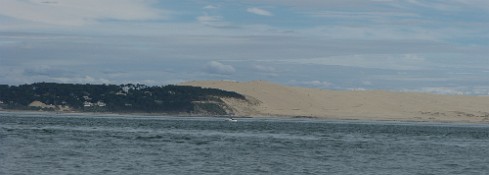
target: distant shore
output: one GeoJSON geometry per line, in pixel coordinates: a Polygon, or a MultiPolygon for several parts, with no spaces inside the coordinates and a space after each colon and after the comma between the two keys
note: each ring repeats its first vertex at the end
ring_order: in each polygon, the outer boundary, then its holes
{"type": "Polygon", "coordinates": [[[199,118],[221,118],[248,119],[255,118],[253,119],[286,120],[292,120],[290,121],[298,120],[302,121],[307,120],[330,121],[349,121],[356,122],[354,121],[373,122],[398,122],[421,123],[440,123],[463,124],[489,124],[489,122],[465,121],[460,120],[460,121],[431,120],[402,119],[376,119],[357,117],[359,118],[331,117],[326,117],[304,116],[266,116],[262,115],[252,116],[245,116],[223,115],[216,115],[194,114],[178,114],[156,113],[125,113],[103,112],[78,112],[72,111],[68,112],[44,111],[18,110],[5,110],[1,109],[0,113],[25,114],[45,114],[73,116],[113,116],[122,117],[126,116],[135,117],[164,117],[199,118]]]}
{"type": "Polygon", "coordinates": [[[195,81],[180,84],[187,86],[194,86],[206,88],[214,88],[241,94],[246,98],[237,98],[219,97],[224,108],[229,111],[228,115],[219,115],[204,113],[200,111],[189,113],[166,113],[156,112],[152,113],[142,112],[93,112],[73,110],[67,111],[40,111],[22,110],[0,109],[0,112],[17,112],[86,115],[115,115],[156,116],[195,117],[246,118],[272,118],[295,119],[342,120],[390,121],[425,122],[458,123],[478,123],[489,124],[489,97],[436,95],[434,94],[418,93],[375,91],[339,91],[305,88],[284,86],[264,81],[238,82],[223,81],[195,81]]]}
{"type": "Polygon", "coordinates": [[[225,103],[234,108],[235,114],[239,116],[277,116],[291,118],[310,118],[340,120],[362,120],[395,121],[440,122],[479,123],[489,123],[489,97],[471,96],[456,96],[421,93],[374,91],[339,91],[285,86],[263,81],[240,82],[224,81],[194,81],[180,84],[185,85],[219,89],[236,92],[246,96],[247,101],[228,99],[224,98],[225,103]]]}

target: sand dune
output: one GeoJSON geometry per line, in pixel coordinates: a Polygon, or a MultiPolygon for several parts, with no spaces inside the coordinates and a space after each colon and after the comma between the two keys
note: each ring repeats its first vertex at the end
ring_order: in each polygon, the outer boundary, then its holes
{"type": "Polygon", "coordinates": [[[438,95],[421,93],[409,93],[378,91],[337,91],[283,86],[264,81],[241,82],[221,81],[195,81],[182,84],[187,85],[216,88],[225,90],[238,92],[247,96],[248,101],[242,101],[227,99],[223,100],[232,107],[237,115],[254,116],[287,116],[314,117],[336,119],[361,119],[384,120],[432,121],[455,122],[489,122],[489,97],[459,96],[438,95]]]}

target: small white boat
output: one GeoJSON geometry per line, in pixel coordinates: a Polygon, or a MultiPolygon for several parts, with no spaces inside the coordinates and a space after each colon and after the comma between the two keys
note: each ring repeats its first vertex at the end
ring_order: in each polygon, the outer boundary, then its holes
{"type": "Polygon", "coordinates": [[[232,122],[237,122],[237,120],[232,118],[229,118],[225,121],[232,122]]]}

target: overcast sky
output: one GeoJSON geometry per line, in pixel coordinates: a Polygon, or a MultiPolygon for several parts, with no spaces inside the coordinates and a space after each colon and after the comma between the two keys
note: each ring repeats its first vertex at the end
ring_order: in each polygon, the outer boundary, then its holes
{"type": "Polygon", "coordinates": [[[0,84],[20,84],[36,82],[91,83],[142,83],[150,85],[161,85],[192,80],[234,80],[238,81],[265,80],[290,85],[331,89],[381,89],[397,91],[414,91],[453,94],[489,95],[489,0],[483,0],[242,0],[238,1],[224,0],[59,0],[0,0],[0,84]]]}

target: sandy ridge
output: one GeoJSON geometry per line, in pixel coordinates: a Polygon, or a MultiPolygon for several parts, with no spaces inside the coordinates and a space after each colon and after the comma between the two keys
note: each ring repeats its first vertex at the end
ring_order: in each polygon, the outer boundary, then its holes
{"type": "Polygon", "coordinates": [[[296,116],[305,117],[314,117],[336,119],[356,119],[422,121],[457,122],[478,122],[489,123],[489,97],[459,96],[440,95],[421,93],[413,93],[378,91],[338,91],[284,86],[264,81],[239,82],[225,81],[193,81],[180,84],[185,85],[215,88],[237,92],[246,96],[249,101],[244,101],[229,99],[222,99],[235,110],[236,115],[251,116],[285,116],[292,117],[296,116]]]}

